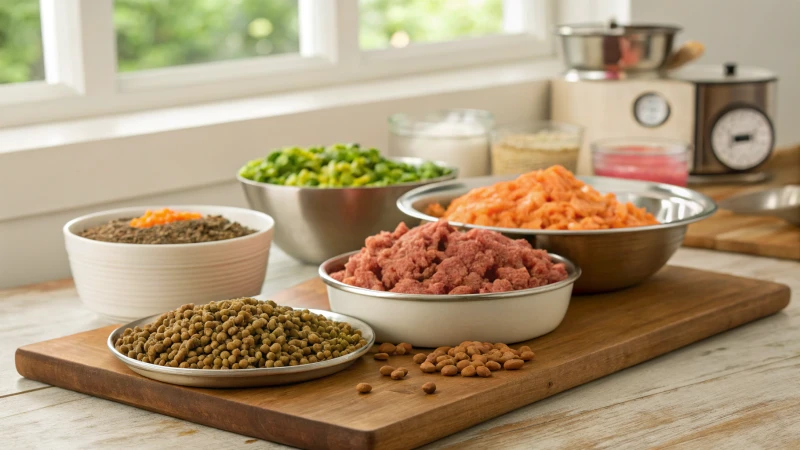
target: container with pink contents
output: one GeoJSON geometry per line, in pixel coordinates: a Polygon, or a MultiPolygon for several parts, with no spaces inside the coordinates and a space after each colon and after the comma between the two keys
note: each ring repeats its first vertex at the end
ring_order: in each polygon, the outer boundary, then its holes
{"type": "Polygon", "coordinates": [[[548,333],[558,326],[566,313],[574,282],[580,275],[580,269],[564,258],[533,247],[525,240],[514,240],[493,231],[476,229],[465,232],[457,230],[444,221],[425,224],[410,230],[403,222],[392,232],[382,232],[366,239],[365,246],[359,251],[335,257],[321,264],[319,273],[327,287],[331,309],[336,312],[356,315],[371,324],[379,342],[407,342],[420,347],[434,347],[467,340],[495,342],[520,342],[548,333]]]}

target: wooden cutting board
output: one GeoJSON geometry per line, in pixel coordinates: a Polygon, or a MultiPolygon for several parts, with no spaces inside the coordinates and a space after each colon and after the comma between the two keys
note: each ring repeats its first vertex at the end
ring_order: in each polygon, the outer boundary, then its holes
{"type": "MultiPolygon", "coordinates": [[[[667,267],[647,282],[621,292],[573,298],[565,320],[554,332],[527,343],[537,354],[521,371],[496,371],[491,378],[447,378],[438,374],[423,374],[408,356],[391,357],[390,364],[411,369],[405,380],[396,381],[379,375],[378,370],[383,363],[366,356],[345,371],[325,378],[294,385],[263,388],[219,390],[181,387],[150,380],[132,372],[111,354],[104,344],[113,326],[22,347],[16,351],[16,368],[24,377],[236,433],[304,448],[357,449],[396,449],[416,447],[565,390],[615,372],[724,331],[779,311],[789,303],[790,291],[786,285],[677,267],[667,267]],[[365,396],[356,393],[355,384],[368,381],[374,390],[365,396]],[[430,380],[439,387],[434,395],[425,395],[419,387],[430,380]]],[[[327,309],[324,285],[317,278],[272,297],[281,304],[327,309]]]]}
{"type": "MultiPolygon", "coordinates": [[[[800,228],[774,217],[741,215],[720,209],[713,217],[689,226],[684,242],[684,246],[713,249],[771,257],[800,260],[800,228]]],[[[792,149],[780,151],[766,165],[765,170],[772,174],[772,178],[769,182],[753,185],[732,185],[690,186],[691,188],[702,192],[718,201],[740,194],[791,184],[800,184],[800,146],[792,149]]]]}

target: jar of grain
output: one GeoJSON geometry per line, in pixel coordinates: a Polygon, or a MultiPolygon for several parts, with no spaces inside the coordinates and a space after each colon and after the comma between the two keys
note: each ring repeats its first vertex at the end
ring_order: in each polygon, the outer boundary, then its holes
{"type": "Polygon", "coordinates": [[[555,165],[561,165],[574,173],[577,167],[578,153],[581,146],[583,131],[582,127],[570,124],[547,121],[504,126],[498,126],[491,135],[491,155],[492,171],[493,175],[518,174],[546,168],[555,165]]]}

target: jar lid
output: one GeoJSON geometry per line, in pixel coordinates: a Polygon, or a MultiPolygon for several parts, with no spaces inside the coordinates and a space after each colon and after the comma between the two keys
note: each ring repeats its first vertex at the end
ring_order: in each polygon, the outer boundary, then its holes
{"type": "Polygon", "coordinates": [[[767,82],[777,80],[777,75],[772,71],[758,67],[740,66],[733,62],[716,65],[692,65],[674,72],[670,74],[670,78],[693,82],[699,84],[725,84],[748,83],[767,82]]]}

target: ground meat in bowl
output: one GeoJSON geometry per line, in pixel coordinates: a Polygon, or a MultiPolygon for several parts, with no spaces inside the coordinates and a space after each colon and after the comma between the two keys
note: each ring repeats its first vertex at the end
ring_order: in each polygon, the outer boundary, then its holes
{"type": "Polygon", "coordinates": [[[332,278],[349,285],[375,290],[412,294],[470,294],[500,292],[533,288],[561,281],[568,277],[564,264],[554,264],[545,250],[534,249],[525,239],[513,240],[493,231],[478,229],[463,232],[456,230],[443,220],[410,229],[402,222],[393,232],[382,232],[366,239],[365,246],[360,252],[351,256],[344,269],[330,274],[332,278]]]}

